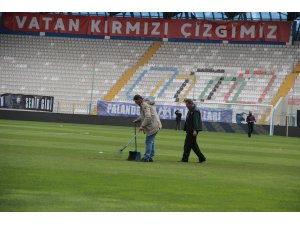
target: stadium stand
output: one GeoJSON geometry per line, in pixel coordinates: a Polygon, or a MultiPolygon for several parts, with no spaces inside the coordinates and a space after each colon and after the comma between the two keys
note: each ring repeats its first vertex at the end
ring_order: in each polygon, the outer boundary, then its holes
{"type": "MultiPolygon", "coordinates": [[[[115,100],[120,101],[131,101],[132,97],[135,93],[141,93],[146,96],[150,96],[155,98],[159,104],[173,104],[186,97],[194,98],[199,101],[207,102],[211,101],[216,102],[223,102],[257,104],[270,104],[277,93],[286,77],[294,68],[300,59],[300,49],[296,46],[264,45],[234,44],[189,43],[169,42],[165,42],[162,46],[151,59],[148,64],[139,69],[124,87],[115,100]],[[185,89],[181,86],[184,80],[177,79],[183,75],[196,83],[194,92],[193,82],[186,82],[185,89]],[[185,92],[191,87],[187,95],[185,92]],[[190,75],[192,71],[195,75],[190,75]],[[148,84],[146,89],[144,84],[148,84]],[[163,89],[163,82],[165,86],[163,89]]],[[[259,114],[263,114],[263,112],[258,112],[253,106],[253,111],[259,114]]]]}
{"type": "MultiPolygon", "coordinates": [[[[245,90],[252,90],[251,87],[256,85],[258,80],[263,88],[267,86],[269,90],[280,86],[286,75],[293,70],[299,60],[300,50],[294,46],[280,46],[264,45],[260,46],[256,45],[237,45],[219,44],[197,43],[188,43],[170,42],[164,44],[157,52],[147,65],[142,68],[132,77],[130,81],[124,89],[128,89],[140,75],[142,71],[147,71],[151,66],[162,67],[170,67],[178,70],[178,75],[186,75],[200,68],[206,68],[221,69],[225,70],[224,77],[229,77],[236,78],[242,75],[246,80],[245,90]]],[[[195,96],[200,96],[202,91],[206,84],[205,80],[214,80],[215,77],[220,77],[218,73],[202,72],[198,72],[197,74],[195,96]]],[[[254,97],[250,95],[246,100],[250,102],[264,102],[258,95],[254,97]]],[[[218,89],[216,93],[228,90],[228,86],[224,85],[223,87],[218,89]]],[[[130,100],[123,94],[118,97],[123,100],[130,100]]],[[[225,100],[217,98],[223,95],[216,95],[211,100],[225,100]]],[[[150,95],[152,90],[150,90],[144,94],[150,95]]],[[[230,85],[230,79],[224,79],[228,81],[230,85]]],[[[269,92],[272,97],[275,94],[269,92]]],[[[143,85],[141,83],[136,88],[143,85]]],[[[172,103],[176,99],[171,99],[172,103]]],[[[255,94],[258,91],[254,90],[255,94]]],[[[243,97],[243,92],[240,93],[243,97]]]]}
{"type": "MultiPolygon", "coordinates": [[[[136,64],[139,59],[153,42],[143,41],[109,40],[75,38],[45,37],[13,35],[0,34],[1,43],[0,47],[1,93],[16,93],[31,94],[50,95],[55,97],[56,101],[60,103],[60,112],[72,113],[72,104],[82,104],[82,113],[86,113],[87,105],[91,102],[95,102],[99,99],[102,99],[126,70],[136,64]]],[[[81,108],[78,108],[78,114],[81,108]]]]}
{"type": "MultiPolygon", "coordinates": [[[[183,105],[183,98],[191,98],[203,103],[216,103],[210,106],[218,107],[217,103],[244,104],[256,104],[275,105],[281,96],[291,95],[291,90],[298,75],[300,64],[300,45],[234,43],[219,43],[166,41],[116,40],[88,38],[16,35],[0,34],[0,89],[1,93],[15,93],[45,95],[54,96],[56,105],[56,112],[71,113],[91,113],[87,105],[95,104],[100,100],[122,102],[132,102],[132,97],[136,94],[155,99],[157,104],[168,105],[183,105]]],[[[270,111],[256,106],[248,106],[234,105],[235,112],[241,112],[250,110],[259,115],[258,119],[263,123],[268,120],[270,111]]],[[[293,98],[298,95],[298,80],[293,89],[293,98]]],[[[297,43],[299,32],[295,39],[297,43]]],[[[93,111],[97,111],[96,106],[93,111]]]]}
{"type": "Polygon", "coordinates": [[[82,105],[82,109],[76,107],[76,112],[86,112],[87,105],[105,97],[126,71],[136,67],[128,81],[123,83],[112,99],[114,101],[132,101],[132,96],[137,93],[154,98],[160,104],[182,104],[182,99],[186,97],[192,97],[199,101],[208,102],[225,102],[259,104],[270,104],[287,75],[292,72],[300,58],[300,48],[296,46],[266,45],[232,44],[164,42],[157,47],[143,64],[138,64],[154,43],[149,41],[107,40],[96,39],[20,36],[1,34],[0,59],[1,75],[1,92],[6,93],[10,92],[15,93],[52,95],[60,105],[60,112],[69,112],[72,104],[82,105]]]}

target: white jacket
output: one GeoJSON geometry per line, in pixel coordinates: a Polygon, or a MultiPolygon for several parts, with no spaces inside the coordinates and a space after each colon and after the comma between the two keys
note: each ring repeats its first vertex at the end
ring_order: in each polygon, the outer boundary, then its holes
{"type": "Polygon", "coordinates": [[[153,102],[149,102],[143,101],[140,107],[140,116],[137,120],[142,122],[141,127],[144,128],[145,134],[148,136],[152,135],[158,132],[162,127],[162,125],[158,115],[154,106],[152,105],[154,104],[153,102]]]}

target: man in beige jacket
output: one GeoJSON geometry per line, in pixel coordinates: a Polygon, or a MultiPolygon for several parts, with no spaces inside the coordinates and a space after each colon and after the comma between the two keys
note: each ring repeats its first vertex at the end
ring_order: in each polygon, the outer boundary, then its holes
{"type": "Polygon", "coordinates": [[[162,127],[162,125],[158,115],[155,108],[153,107],[154,103],[154,102],[149,101],[145,101],[140,95],[135,95],[133,99],[134,100],[136,104],[140,106],[140,117],[139,117],[132,122],[136,123],[141,122],[140,126],[139,131],[143,131],[146,135],[146,148],[143,160],[145,162],[153,162],[154,157],[155,153],[155,137],[157,133],[162,127]]]}

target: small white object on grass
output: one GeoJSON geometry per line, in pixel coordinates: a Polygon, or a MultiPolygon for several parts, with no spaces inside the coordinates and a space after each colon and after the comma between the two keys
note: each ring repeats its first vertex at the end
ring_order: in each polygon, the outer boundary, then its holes
{"type": "Polygon", "coordinates": [[[101,154],[104,152],[99,152],[101,154]]]}

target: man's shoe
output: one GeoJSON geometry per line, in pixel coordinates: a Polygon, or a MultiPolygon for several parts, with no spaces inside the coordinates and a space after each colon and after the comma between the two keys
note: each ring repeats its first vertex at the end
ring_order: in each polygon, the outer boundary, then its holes
{"type": "Polygon", "coordinates": [[[153,159],[149,159],[149,162],[154,162],[153,159]]]}
{"type": "Polygon", "coordinates": [[[206,159],[203,159],[198,161],[200,162],[198,163],[202,163],[206,161],[206,159]]]}
{"type": "Polygon", "coordinates": [[[148,159],[143,159],[142,162],[150,162],[150,160],[148,159]]]}

